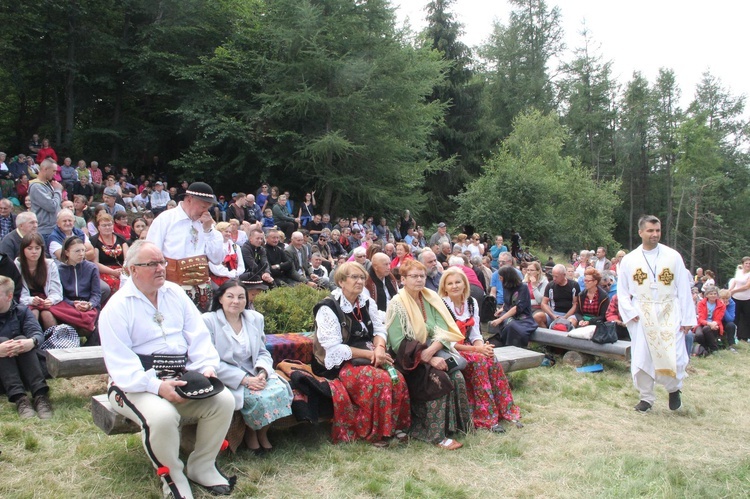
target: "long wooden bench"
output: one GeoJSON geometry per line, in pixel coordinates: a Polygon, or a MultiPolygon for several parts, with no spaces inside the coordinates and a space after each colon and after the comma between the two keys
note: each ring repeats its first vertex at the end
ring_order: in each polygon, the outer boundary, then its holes
{"type": "MultiPolygon", "coordinates": [[[[94,423],[107,435],[134,433],[139,431],[138,425],[114,411],[106,395],[102,394],[92,397],[91,410],[94,423]]],[[[502,365],[506,373],[527,369],[539,367],[544,359],[544,354],[537,352],[516,347],[500,347],[495,349],[495,357],[502,365]]],[[[272,426],[279,429],[285,428],[295,425],[297,422],[293,415],[274,421],[272,426]]],[[[64,359],[64,355],[56,355],[57,360],[64,359]]],[[[183,421],[182,424],[190,424],[192,421],[183,421]]]]}
{"type": "Polygon", "coordinates": [[[542,345],[564,349],[569,351],[564,359],[565,362],[579,366],[590,359],[586,356],[591,356],[630,361],[631,355],[631,342],[620,340],[614,343],[606,344],[598,344],[588,340],[568,337],[566,333],[543,328],[539,328],[530,335],[530,341],[542,345]]]}

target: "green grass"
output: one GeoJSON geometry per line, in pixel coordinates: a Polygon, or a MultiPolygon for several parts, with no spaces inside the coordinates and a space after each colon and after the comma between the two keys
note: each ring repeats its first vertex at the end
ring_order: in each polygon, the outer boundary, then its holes
{"type": "MultiPolygon", "coordinates": [[[[509,427],[505,435],[480,432],[458,438],[466,445],[460,451],[446,452],[419,441],[379,450],[365,443],[330,445],[330,426],[301,425],[269,435],[277,450],[262,459],[244,451],[220,457],[221,468],[239,477],[235,497],[371,497],[447,498],[504,497],[532,498],[541,497],[660,497],[745,497],[750,489],[750,425],[745,424],[750,407],[750,348],[744,344],[737,355],[724,352],[707,359],[695,359],[684,388],[684,408],[677,412],[668,411],[665,391],[660,388],[654,410],[644,415],[631,410],[638,399],[625,363],[603,360],[604,373],[582,374],[561,364],[511,374],[515,397],[523,412],[524,429],[509,427]]],[[[67,380],[51,380],[51,397],[56,413],[51,421],[19,420],[11,403],[0,403],[0,498],[92,497],[161,498],[161,489],[137,435],[104,436],[92,423],[89,412],[89,396],[104,392],[106,378],[97,376],[67,380]]],[[[200,491],[195,491],[197,497],[209,497],[200,491]]]]}

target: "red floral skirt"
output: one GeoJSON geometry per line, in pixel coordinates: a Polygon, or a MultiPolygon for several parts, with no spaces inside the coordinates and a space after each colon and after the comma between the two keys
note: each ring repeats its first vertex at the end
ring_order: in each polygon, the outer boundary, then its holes
{"type": "Polygon", "coordinates": [[[332,437],[334,443],[351,441],[362,439],[373,442],[392,436],[398,430],[405,430],[410,427],[411,421],[409,396],[405,380],[400,372],[398,374],[399,382],[394,386],[389,375],[384,369],[368,366],[353,366],[347,361],[340,371],[338,378],[329,382],[333,394],[334,418],[332,437]]]}
{"type": "Polygon", "coordinates": [[[466,380],[467,394],[472,413],[472,419],[476,428],[490,428],[501,420],[520,420],[520,408],[514,404],[508,380],[500,363],[495,361],[494,357],[487,357],[480,354],[463,352],[461,353],[467,360],[469,365],[462,371],[466,380]]]}
{"type": "MultiPolygon", "coordinates": [[[[100,273],[100,279],[107,283],[111,290],[112,294],[113,294],[119,289],[120,285],[120,279],[119,275],[117,276],[109,274],[100,273]]],[[[110,268],[118,270],[121,268],[119,267],[110,267],[110,268]]]]}

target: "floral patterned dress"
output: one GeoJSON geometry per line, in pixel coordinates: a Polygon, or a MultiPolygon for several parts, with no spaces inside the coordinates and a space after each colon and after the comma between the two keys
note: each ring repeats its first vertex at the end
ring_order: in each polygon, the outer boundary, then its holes
{"type": "MultiPolygon", "coordinates": [[[[497,424],[502,420],[516,421],[520,419],[520,408],[514,403],[508,380],[501,364],[494,359],[477,353],[462,351],[461,355],[467,360],[467,367],[462,371],[466,381],[468,398],[475,427],[488,429],[497,424]]],[[[449,298],[445,297],[444,301],[466,338],[462,344],[470,345],[478,339],[482,339],[479,327],[480,322],[478,306],[475,298],[469,297],[461,314],[457,314],[455,306],[449,298]]]]}
{"type": "Polygon", "coordinates": [[[374,349],[372,341],[375,335],[385,337],[385,329],[374,301],[361,294],[354,305],[345,298],[340,290],[335,290],[331,295],[338,303],[348,329],[348,334],[342,333],[342,328],[335,311],[328,306],[317,306],[315,314],[316,334],[314,340],[316,355],[312,363],[313,373],[328,378],[333,398],[334,418],[332,429],[333,443],[353,441],[359,439],[375,442],[394,435],[397,430],[407,429],[411,422],[409,396],[405,380],[398,372],[398,382],[394,383],[386,370],[370,365],[353,365],[351,347],[374,349]]]}

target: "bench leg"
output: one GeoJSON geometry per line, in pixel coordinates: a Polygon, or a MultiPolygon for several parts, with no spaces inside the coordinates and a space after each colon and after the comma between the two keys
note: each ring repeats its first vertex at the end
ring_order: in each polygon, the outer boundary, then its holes
{"type": "Polygon", "coordinates": [[[563,363],[575,367],[580,367],[586,364],[594,363],[593,362],[595,358],[593,356],[579,352],[573,351],[569,351],[564,354],[563,359],[563,363]]]}

